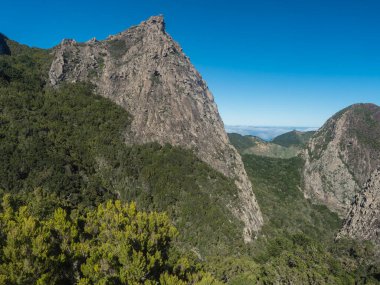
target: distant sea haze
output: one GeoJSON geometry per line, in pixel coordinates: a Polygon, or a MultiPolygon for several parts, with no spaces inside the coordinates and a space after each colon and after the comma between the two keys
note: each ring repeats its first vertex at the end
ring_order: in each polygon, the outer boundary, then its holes
{"type": "Polygon", "coordinates": [[[225,125],[226,132],[229,133],[237,133],[243,135],[250,135],[259,137],[267,141],[271,141],[274,138],[284,133],[289,132],[294,130],[306,132],[307,131],[314,131],[318,129],[318,127],[295,127],[273,126],[245,126],[239,125],[237,126],[225,125]]]}

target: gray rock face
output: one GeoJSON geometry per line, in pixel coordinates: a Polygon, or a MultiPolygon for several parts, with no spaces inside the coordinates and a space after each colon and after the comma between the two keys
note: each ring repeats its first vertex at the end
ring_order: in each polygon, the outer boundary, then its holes
{"type": "Polygon", "coordinates": [[[338,113],[328,120],[322,128],[313,136],[303,154],[305,160],[305,164],[303,172],[304,192],[306,197],[318,202],[326,205],[333,211],[338,213],[341,217],[345,216],[354,197],[360,190],[361,186],[368,180],[371,174],[380,164],[380,108],[372,104],[357,104],[349,107],[338,113]]]}
{"type": "Polygon", "coordinates": [[[361,192],[356,196],[349,212],[345,220],[344,226],[338,235],[339,238],[346,236],[356,239],[373,241],[380,248],[380,168],[371,174],[371,177],[364,186],[361,192]]]}
{"type": "Polygon", "coordinates": [[[0,55],[10,55],[11,53],[6,41],[7,38],[2,34],[0,32],[0,55]]]}
{"type": "Polygon", "coordinates": [[[91,40],[85,43],[77,43],[72,40],[65,40],[55,48],[55,54],[49,76],[51,85],[56,86],[63,82],[91,81],[97,88],[99,94],[110,99],[126,109],[133,117],[131,128],[126,131],[126,143],[131,144],[153,142],[166,143],[191,149],[205,162],[228,177],[234,179],[239,190],[240,208],[228,207],[245,224],[244,235],[245,240],[249,241],[261,227],[263,220],[240,156],[229,141],[212,95],[202,77],[195,69],[178,44],[166,33],[164,19],[160,16],[156,16],[119,34],[109,37],[103,41],[91,40]]]}

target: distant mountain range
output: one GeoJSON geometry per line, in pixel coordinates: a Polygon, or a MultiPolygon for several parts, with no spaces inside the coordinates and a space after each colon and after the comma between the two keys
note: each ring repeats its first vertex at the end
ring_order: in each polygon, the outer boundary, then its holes
{"type": "Polygon", "coordinates": [[[295,130],[304,132],[309,131],[314,131],[318,129],[318,127],[311,127],[279,126],[253,126],[237,125],[231,126],[233,125],[225,125],[226,133],[237,133],[243,135],[250,135],[259,137],[264,140],[269,141],[282,134],[295,130]]]}
{"type": "Polygon", "coordinates": [[[289,132],[282,134],[274,138],[270,141],[266,141],[257,136],[247,135],[243,136],[237,133],[230,133],[228,134],[230,141],[241,154],[253,154],[261,156],[271,157],[278,158],[290,158],[298,155],[305,145],[310,139],[315,132],[316,131],[309,131],[303,132],[294,130],[289,132]]]}

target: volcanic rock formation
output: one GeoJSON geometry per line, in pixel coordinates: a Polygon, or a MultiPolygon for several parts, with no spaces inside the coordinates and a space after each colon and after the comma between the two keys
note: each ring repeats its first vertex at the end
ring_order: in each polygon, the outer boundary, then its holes
{"type": "Polygon", "coordinates": [[[305,196],[313,200],[326,205],[332,210],[338,213],[341,217],[345,216],[355,196],[360,190],[362,186],[370,177],[380,164],[380,107],[373,104],[355,104],[339,112],[327,121],[317,133],[312,137],[303,153],[305,164],[303,172],[303,177],[305,196]]]}
{"type": "Polygon", "coordinates": [[[371,177],[364,186],[361,192],[357,194],[347,216],[343,227],[337,237],[348,236],[355,239],[362,240],[368,240],[373,241],[376,245],[380,247],[380,168],[373,172],[371,177]]]}
{"type": "Polygon", "coordinates": [[[261,214],[240,156],[229,141],[212,95],[206,84],[177,43],[166,33],[163,16],[156,16],[123,32],[101,41],[93,39],[85,43],[78,43],[73,40],[63,40],[61,44],[54,49],[54,58],[49,75],[51,85],[57,86],[62,82],[90,81],[95,85],[98,93],[120,105],[132,115],[133,119],[130,129],[126,130],[125,137],[126,144],[140,144],[154,141],[163,144],[167,143],[193,150],[198,157],[220,172],[234,180],[239,190],[240,208],[227,205],[232,212],[244,223],[244,239],[249,242],[259,230],[263,222],[261,214]]]}

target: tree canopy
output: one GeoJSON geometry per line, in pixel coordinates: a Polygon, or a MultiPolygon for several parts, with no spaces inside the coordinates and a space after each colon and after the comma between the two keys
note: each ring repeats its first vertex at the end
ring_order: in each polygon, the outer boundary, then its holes
{"type": "Polygon", "coordinates": [[[47,284],[51,285],[56,284],[145,284],[149,285],[158,284],[184,284],[219,284],[215,279],[201,270],[200,266],[185,257],[179,257],[172,253],[172,243],[178,235],[177,229],[172,225],[166,214],[155,212],[150,213],[138,211],[134,203],[124,203],[118,200],[104,202],[95,209],[87,211],[83,214],[71,213],[58,207],[50,218],[42,219],[32,214],[29,205],[21,205],[7,193],[3,199],[0,217],[1,232],[0,265],[0,284],[47,284]]]}

